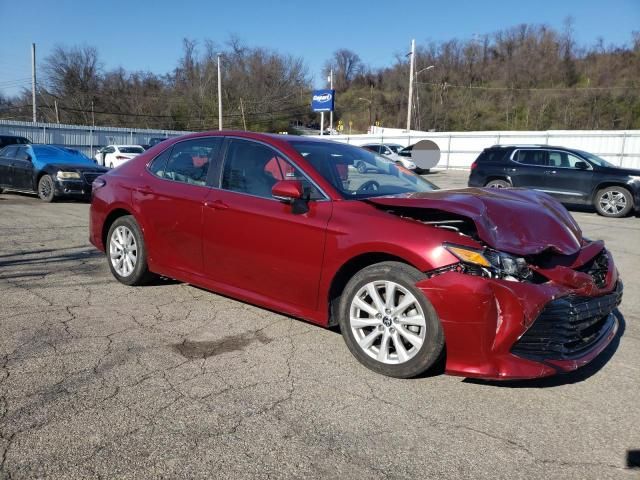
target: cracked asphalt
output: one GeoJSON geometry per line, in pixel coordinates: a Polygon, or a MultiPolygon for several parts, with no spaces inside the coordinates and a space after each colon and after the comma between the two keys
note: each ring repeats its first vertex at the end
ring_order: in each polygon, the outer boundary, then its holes
{"type": "MultiPolygon", "coordinates": [[[[88,204],[73,202],[45,204],[30,196],[6,193],[0,195],[0,478],[142,478],[165,477],[204,478],[524,478],[640,478],[640,470],[627,467],[640,447],[640,256],[637,252],[640,229],[640,218],[604,219],[589,211],[573,211],[588,238],[604,238],[615,257],[627,290],[619,312],[623,325],[617,338],[595,363],[574,374],[541,381],[501,384],[440,375],[402,381],[376,375],[355,362],[338,333],[177,282],[167,281],[148,287],[129,288],[113,280],[104,257],[88,243],[88,204]]],[[[442,186],[461,186],[467,181],[465,172],[438,172],[427,177],[442,186]]]]}

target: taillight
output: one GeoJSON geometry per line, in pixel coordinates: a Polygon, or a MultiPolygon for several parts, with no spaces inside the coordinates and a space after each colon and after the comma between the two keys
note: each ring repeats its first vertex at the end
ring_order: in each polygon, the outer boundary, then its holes
{"type": "Polygon", "coordinates": [[[473,169],[477,168],[477,163],[475,160],[471,165],[471,170],[475,170],[473,169]]]}

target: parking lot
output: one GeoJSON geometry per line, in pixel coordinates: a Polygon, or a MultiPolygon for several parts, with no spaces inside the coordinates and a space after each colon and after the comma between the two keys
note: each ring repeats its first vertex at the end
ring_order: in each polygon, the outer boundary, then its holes
{"type": "MultiPolygon", "coordinates": [[[[622,325],[618,337],[594,363],[573,374],[539,381],[503,383],[486,382],[436,374],[413,380],[399,380],[380,376],[362,367],[347,350],[340,334],[168,279],[153,286],[133,288],[116,283],[104,259],[88,242],[88,204],[76,202],[43,203],[31,196],[5,193],[0,196],[0,478],[66,477],[333,478],[618,478],[638,478],[640,470],[628,468],[628,460],[640,447],[640,295],[639,218],[606,219],[586,210],[573,212],[587,237],[604,239],[614,255],[626,289],[619,316],[622,325]]],[[[427,175],[428,179],[445,188],[465,185],[467,172],[447,171],[427,175]]]]}

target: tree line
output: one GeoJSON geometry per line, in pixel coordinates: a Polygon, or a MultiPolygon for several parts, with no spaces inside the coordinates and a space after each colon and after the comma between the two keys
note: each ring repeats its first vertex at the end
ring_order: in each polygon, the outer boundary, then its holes
{"type": "MultiPolygon", "coordinates": [[[[602,40],[587,48],[575,43],[571,22],[561,32],[543,25],[522,25],[465,40],[423,43],[417,45],[412,128],[440,131],[581,129],[640,129],[640,32],[633,32],[629,46],[606,46],[602,40]]],[[[224,128],[270,131],[295,130],[295,125],[317,125],[318,116],[310,111],[310,99],[313,82],[303,59],[264,48],[249,46],[236,37],[221,45],[208,40],[201,43],[186,38],[183,42],[183,52],[174,69],[165,75],[104,68],[95,47],[56,47],[40,67],[42,80],[37,89],[39,120],[49,122],[186,130],[216,129],[218,125],[217,60],[221,54],[223,121],[224,128]]],[[[333,69],[336,100],[335,120],[354,133],[364,131],[372,124],[400,128],[406,125],[409,67],[409,59],[403,54],[398,54],[391,65],[379,68],[368,67],[357,53],[345,48],[337,51],[327,60],[324,74],[333,69]]],[[[26,91],[13,98],[0,97],[0,118],[31,120],[31,92],[26,91]]]]}

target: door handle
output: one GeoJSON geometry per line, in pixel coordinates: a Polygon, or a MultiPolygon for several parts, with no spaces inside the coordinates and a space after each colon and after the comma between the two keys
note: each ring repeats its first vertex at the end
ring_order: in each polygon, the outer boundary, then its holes
{"type": "Polygon", "coordinates": [[[552,170],[550,171],[545,171],[545,174],[550,175],[556,174],[557,172],[556,170],[552,170]]]}
{"type": "Polygon", "coordinates": [[[516,172],[517,170],[517,168],[506,168],[505,170],[509,172],[516,172]]]}
{"type": "Polygon", "coordinates": [[[153,193],[152,188],[146,185],[138,188],[137,187],[137,191],[140,193],[149,195],[153,193]]]}
{"type": "Polygon", "coordinates": [[[212,209],[219,210],[225,210],[229,208],[229,206],[225,203],[220,200],[217,200],[213,201],[205,201],[204,206],[212,209]]]}

